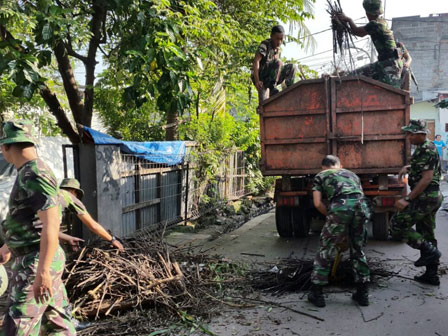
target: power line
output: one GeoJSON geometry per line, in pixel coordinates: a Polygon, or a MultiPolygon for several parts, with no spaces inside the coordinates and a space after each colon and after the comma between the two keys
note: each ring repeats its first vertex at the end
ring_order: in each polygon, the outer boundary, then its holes
{"type": "MultiPolygon", "coordinates": [[[[325,32],[328,31],[332,30],[331,26],[330,28],[328,28],[324,30],[318,32],[312,33],[308,35],[298,38],[299,39],[305,39],[305,38],[320,34],[325,32]]],[[[353,21],[358,21],[365,18],[365,16],[360,18],[359,18],[353,21]]]]}
{"type": "MultiPolygon", "coordinates": [[[[332,52],[333,50],[334,49],[331,49],[327,50],[311,55],[301,58],[297,59],[297,61],[299,61],[305,59],[306,59],[319,55],[329,52],[332,52]]],[[[354,42],[356,43],[368,40],[370,38],[366,38],[364,39],[362,39],[354,42]]]]}

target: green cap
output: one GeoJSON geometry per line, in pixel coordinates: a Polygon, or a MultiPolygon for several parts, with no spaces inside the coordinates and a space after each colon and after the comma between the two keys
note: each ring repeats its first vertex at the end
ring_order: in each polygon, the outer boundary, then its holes
{"type": "Polygon", "coordinates": [[[363,2],[363,6],[367,14],[374,15],[379,15],[383,14],[382,3],[382,1],[380,0],[364,0],[363,2]]]}
{"type": "Polygon", "coordinates": [[[427,134],[428,132],[427,125],[425,120],[417,119],[413,119],[412,121],[411,119],[409,125],[405,126],[401,128],[403,132],[416,133],[427,134]]]}
{"type": "Polygon", "coordinates": [[[80,184],[78,180],[74,178],[64,178],[60,185],[61,190],[62,189],[72,189],[76,190],[77,195],[80,200],[84,195],[84,191],[80,188],[80,184]]]}
{"type": "Polygon", "coordinates": [[[26,120],[21,121],[8,121],[4,123],[2,136],[0,139],[0,145],[18,143],[29,143],[36,144],[37,140],[32,121],[26,120]]]}

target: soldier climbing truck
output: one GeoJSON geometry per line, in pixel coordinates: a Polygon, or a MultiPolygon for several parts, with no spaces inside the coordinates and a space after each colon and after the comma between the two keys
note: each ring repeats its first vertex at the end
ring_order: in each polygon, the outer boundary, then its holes
{"type": "Polygon", "coordinates": [[[400,127],[409,124],[411,99],[408,92],[363,76],[349,77],[327,77],[319,79],[300,81],[261,103],[259,107],[260,120],[261,168],[264,176],[281,176],[275,183],[276,217],[276,225],[279,235],[283,237],[306,237],[309,233],[312,219],[320,217],[312,204],[312,179],[321,169],[321,160],[325,155],[332,154],[340,157],[343,167],[358,174],[362,181],[364,192],[371,202],[374,211],[372,232],[375,239],[384,240],[389,236],[389,220],[394,210],[394,203],[406,190],[406,185],[398,182],[397,175],[410,156],[410,145],[400,127]]]}

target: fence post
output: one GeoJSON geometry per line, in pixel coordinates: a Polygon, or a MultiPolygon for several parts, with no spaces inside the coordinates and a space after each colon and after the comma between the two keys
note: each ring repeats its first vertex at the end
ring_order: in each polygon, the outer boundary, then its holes
{"type": "Polygon", "coordinates": [[[186,183],[185,200],[184,219],[184,225],[187,225],[188,213],[188,207],[189,189],[189,163],[187,163],[186,168],[186,183]]]}

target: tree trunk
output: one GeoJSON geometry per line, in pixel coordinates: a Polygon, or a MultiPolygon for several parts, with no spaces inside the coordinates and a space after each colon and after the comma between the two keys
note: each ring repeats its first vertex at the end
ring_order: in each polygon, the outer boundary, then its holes
{"type": "Polygon", "coordinates": [[[177,111],[172,112],[172,111],[168,112],[167,113],[167,121],[165,139],[167,141],[171,141],[178,140],[178,115],[177,111]]]}

